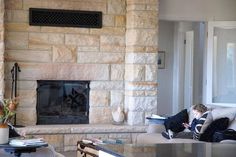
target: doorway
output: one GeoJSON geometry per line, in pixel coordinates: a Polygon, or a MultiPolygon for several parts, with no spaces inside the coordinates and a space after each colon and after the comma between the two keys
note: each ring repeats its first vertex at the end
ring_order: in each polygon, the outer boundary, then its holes
{"type": "Polygon", "coordinates": [[[192,105],[198,103],[202,103],[203,69],[203,62],[205,47],[205,23],[201,22],[190,22],[168,21],[161,20],[159,23],[159,51],[165,51],[165,69],[158,69],[158,114],[163,115],[170,115],[176,113],[184,108],[188,108],[192,105]]]}

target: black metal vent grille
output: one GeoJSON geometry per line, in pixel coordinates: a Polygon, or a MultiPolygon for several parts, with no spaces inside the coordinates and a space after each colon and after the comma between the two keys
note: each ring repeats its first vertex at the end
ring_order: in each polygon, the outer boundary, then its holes
{"type": "Polygon", "coordinates": [[[102,12],[88,11],[82,11],[68,10],[48,9],[34,8],[30,8],[29,11],[29,19],[30,25],[43,26],[49,26],[68,27],[74,27],[93,28],[101,28],[102,26],[102,12]]]}

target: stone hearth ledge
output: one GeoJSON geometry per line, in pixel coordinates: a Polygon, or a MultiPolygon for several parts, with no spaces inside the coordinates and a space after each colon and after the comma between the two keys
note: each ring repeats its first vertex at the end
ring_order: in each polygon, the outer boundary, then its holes
{"type": "Polygon", "coordinates": [[[79,125],[40,125],[28,126],[20,128],[17,128],[18,131],[26,133],[26,135],[32,135],[37,134],[35,135],[46,134],[90,134],[105,133],[103,134],[110,133],[142,133],[146,132],[147,126],[144,125],[140,126],[121,125],[105,124],[81,124],[79,125]]]}
{"type": "Polygon", "coordinates": [[[101,124],[79,124],[75,125],[40,125],[28,126],[20,128],[17,128],[18,131],[26,133],[26,135],[32,135],[36,137],[40,137],[44,138],[47,142],[55,148],[55,150],[60,152],[67,151],[76,151],[77,149],[77,142],[85,138],[98,138],[105,139],[109,138],[114,139],[119,139],[126,143],[136,143],[137,136],[142,133],[146,132],[147,126],[144,125],[140,126],[132,126],[124,124],[124,125],[101,124]]]}

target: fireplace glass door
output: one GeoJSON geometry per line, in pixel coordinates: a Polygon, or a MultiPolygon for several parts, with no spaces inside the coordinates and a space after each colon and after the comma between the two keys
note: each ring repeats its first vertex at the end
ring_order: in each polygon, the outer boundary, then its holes
{"type": "Polygon", "coordinates": [[[37,92],[37,124],[87,124],[89,121],[88,117],[89,115],[89,81],[65,81],[45,80],[37,80],[38,85],[37,92]]]}

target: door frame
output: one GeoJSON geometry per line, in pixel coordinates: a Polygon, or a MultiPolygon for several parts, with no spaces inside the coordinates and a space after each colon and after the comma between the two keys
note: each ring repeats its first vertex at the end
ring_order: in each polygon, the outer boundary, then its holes
{"type": "Polygon", "coordinates": [[[189,108],[192,106],[193,102],[193,64],[194,46],[194,32],[192,29],[191,31],[187,31],[185,34],[185,63],[184,80],[184,96],[183,94],[184,100],[184,108],[190,109],[189,108]]]}

